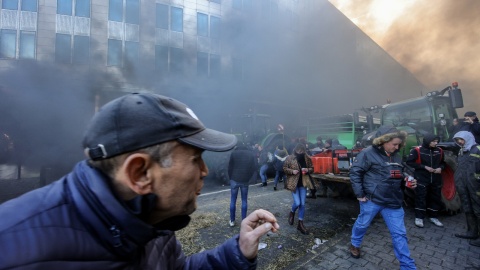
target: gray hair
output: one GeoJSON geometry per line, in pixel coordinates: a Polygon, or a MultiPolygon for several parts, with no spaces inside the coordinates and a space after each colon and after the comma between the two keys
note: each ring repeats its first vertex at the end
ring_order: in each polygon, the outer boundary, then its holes
{"type": "Polygon", "coordinates": [[[147,154],[155,161],[159,163],[161,167],[167,168],[172,165],[172,155],[171,157],[172,149],[176,146],[176,141],[169,141],[167,142],[151,146],[123,154],[106,159],[100,160],[88,160],[88,163],[93,167],[98,169],[113,179],[114,175],[126,157],[132,154],[137,153],[143,153],[147,154]]]}

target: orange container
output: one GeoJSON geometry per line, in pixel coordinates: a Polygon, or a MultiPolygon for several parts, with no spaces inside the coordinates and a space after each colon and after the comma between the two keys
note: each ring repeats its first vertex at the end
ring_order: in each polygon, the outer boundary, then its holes
{"type": "Polygon", "coordinates": [[[331,173],[339,173],[338,164],[338,158],[324,157],[312,157],[312,161],[314,168],[314,173],[324,174],[331,173]]]}

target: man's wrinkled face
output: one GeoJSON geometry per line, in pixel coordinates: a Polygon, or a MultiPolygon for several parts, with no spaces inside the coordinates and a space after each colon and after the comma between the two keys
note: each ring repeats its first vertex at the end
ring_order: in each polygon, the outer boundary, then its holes
{"type": "Polygon", "coordinates": [[[437,143],[438,145],[438,140],[434,140],[430,142],[429,147],[433,148],[436,147],[437,143]]]}
{"type": "Polygon", "coordinates": [[[399,138],[395,138],[383,144],[383,146],[384,150],[389,154],[391,154],[395,152],[395,151],[399,149],[400,145],[402,144],[402,140],[399,138]]]}
{"type": "Polygon", "coordinates": [[[172,149],[172,165],[169,167],[162,167],[158,164],[154,165],[153,174],[154,183],[152,192],[158,196],[155,212],[150,223],[155,223],[170,217],[181,215],[190,215],[197,209],[196,201],[204,184],[203,180],[208,174],[208,169],[202,157],[203,150],[189,145],[179,143],[172,149]]]}

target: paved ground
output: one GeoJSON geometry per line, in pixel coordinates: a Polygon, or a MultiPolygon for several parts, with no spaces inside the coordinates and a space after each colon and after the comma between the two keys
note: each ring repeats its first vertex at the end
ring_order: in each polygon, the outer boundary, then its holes
{"type": "MultiPolygon", "coordinates": [[[[280,233],[266,236],[260,241],[268,246],[259,251],[259,269],[399,269],[399,265],[393,253],[390,235],[381,216],[375,219],[364,239],[361,259],[351,258],[348,249],[351,228],[358,213],[358,203],[353,198],[320,198],[307,200],[305,225],[312,233],[307,236],[300,234],[296,229],[296,225],[290,226],[287,222],[287,216],[292,200],[290,192],[279,187],[280,191],[274,191],[271,183],[266,187],[251,186],[249,190],[249,212],[259,208],[264,208],[274,213],[279,220],[281,228],[280,233]]],[[[406,208],[406,223],[410,249],[413,257],[416,261],[418,269],[480,269],[480,248],[468,245],[468,241],[454,237],[454,233],[463,232],[467,229],[463,214],[451,216],[441,216],[440,220],[445,224],[444,228],[437,227],[425,220],[425,228],[417,228],[414,224],[413,208],[406,208]]],[[[228,208],[230,197],[228,186],[214,192],[205,194],[199,198],[199,205],[198,214],[210,212],[216,215],[216,223],[209,227],[200,229],[202,248],[210,248],[217,245],[238,232],[238,225],[232,228],[228,226],[228,208]]],[[[238,204],[237,211],[237,225],[240,213],[238,204]]]]}

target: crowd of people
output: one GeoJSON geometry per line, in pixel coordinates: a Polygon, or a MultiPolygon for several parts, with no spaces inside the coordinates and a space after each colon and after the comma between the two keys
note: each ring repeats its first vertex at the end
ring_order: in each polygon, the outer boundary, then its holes
{"type": "MultiPolygon", "coordinates": [[[[279,190],[278,183],[284,182],[284,189],[290,191],[292,202],[286,220],[292,227],[297,219],[297,230],[304,235],[310,234],[304,223],[307,192],[315,199],[319,187],[319,197],[326,196],[328,183],[318,182],[310,176],[314,170],[311,155],[346,148],[333,138],[316,137],[316,145],[300,139],[265,148],[260,145],[249,146],[239,142],[235,136],[206,128],[190,108],[177,100],[160,95],[143,93],[125,95],[104,105],[92,119],[84,135],[83,144],[86,159],[78,163],[70,173],[57,181],[0,205],[0,227],[1,269],[82,269],[86,267],[94,269],[252,269],[256,268],[259,239],[269,232],[277,232],[280,228],[277,219],[271,212],[261,209],[248,212],[248,187],[260,178],[260,188],[268,185],[268,169],[274,168],[273,192],[279,190]],[[187,257],[175,237],[175,232],[187,226],[191,215],[196,209],[196,201],[209,171],[201,155],[205,150],[220,152],[231,151],[228,169],[230,184],[230,211],[229,226],[240,224],[239,233],[219,246],[187,257]],[[241,195],[241,221],[236,220],[236,207],[239,190],[241,195]]],[[[410,176],[399,152],[406,143],[407,133],[390,126],[382,126],[377,131],[371,145],[364,148],[358,140],[353,148],[362,150],[353,160],[349,171],[353,191],[358,201],[360,211],[352,229],[349,251],[352,257],[360,259],[365,234],[376,215],[381,214],[390,232],[395,255],[399,261],[401,269],[416,269],[408,245],[403,206],[403,189],[411,188],[415,195],[415,226],[423,228],[425,218],[438,227],[444,226],[440,220],[442,176],[446,166],[443,150],[437,146],[441,138],[432,134],[423,135],[423,144],[410,150],[406,163],[414,171],[410,176]]],[[[456,120],[449,131],[453,134],[450,138],[459,146],[458,162],[454,177],[467,223],[467,232],[455,236],[469,240],[470,245],[480,247],[480,126],[476,112],[466,112],[463,121],[456,120]]]]}

